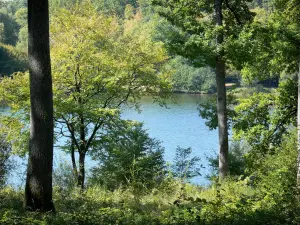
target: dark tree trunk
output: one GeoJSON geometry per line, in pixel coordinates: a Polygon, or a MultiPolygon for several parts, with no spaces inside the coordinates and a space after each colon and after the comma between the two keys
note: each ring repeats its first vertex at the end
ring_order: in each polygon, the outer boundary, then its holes
{"type": "Polygon", "coordinates": [[[80,143],[81,141],[79,152],[79,165],[78,182],[78,186],[80,186],[82,190],[83,188],[84,190],[85,174],[85,158],[87,150],[86,148],[86,144],[85,135],[86,135],[85,130],[85,123],[83,115],[80,115],[80,143]]]}
{"type": "Polygon", "coordinates": [[[85,152],[81,152],[79,155],[79,168],[78,179],[78,183],[77,183],[80,188],[83,189],[84,189],[85,175],[85,154],[86,156],[85,152]]]}
{"type": "Polygon", "coordinates": [[[29,156],[28,161],[27,175],[25,191],[25,205],[27,209],[35,211],[55,211],[52,199],[52,176],[53,154],[53,110],[52,87],[49,41],[49,23],[48,0],[28,0],[28,49],[30,80],[30,97],[31,103],[30,126],[29,156]]]}
{"type": "Polygon", "coordinates": [[[73,174],[76,180],[78,179],[78,172],[76,163],[75,154],[75,144],[73,139],[71,142],[71,157],[73,170],[73,174]]]}
{"type": "MultiPolygon", "coordinates": [[[[226,102],[226,98],[225,75],[225,70],[224,51],[222,47],[224,38],[223,36],[223,32],[222,30],[218,32],[216,39],[217,43],[216,67],[217,96],[217,111],[218,119],[219,141],[219,177],[222,179],[227,175],[228,171],[228,132],[227,121],[226,102]]],[[[222,0],[215,0],[215,13],[216,25],[219,27],[223,27],[222,8],[222,0]]]]}

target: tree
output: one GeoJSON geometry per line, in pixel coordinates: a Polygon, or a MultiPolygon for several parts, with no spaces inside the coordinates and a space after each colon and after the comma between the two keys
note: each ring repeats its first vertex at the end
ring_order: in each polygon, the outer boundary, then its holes
{"type": "Polygon", "coordinates": [[[222,6],[223,0],[215,0],[214,3],[215,17],[217,30],[216,39],[217,50],[216,53],[216,67],[215,65],[216,73],[217,99],[217,112],[218,120],[219,142],[219,174],[220,178],[224,178],[227,175],[229,167],[228,166],[228,130],[226,106],[226,98],[225,75],[225,67],[224,50],[222,46],[224,41],[223,26],[223,11],[222,13],[223,4],[222,6]]]}
{"type": "Polygon", "coordinates": [[[28,46],[28,31],[27,33],[28,27],[26,22],[27,20],[27,8],[20,8],[15,14],[14,16],[16,20],[20,27],[18,35],[18,41],[16,46],[20,51],[27,52],[28,46]]]}
{"type": "Polygon", "coordinates": [[[300,24],[299,20],[300,14],[300,6],[299,1],[295,0],[285,0],[281,1],[277,0],[279,1],[275,1],[277,10],[276,16],[280,18],[281,25],[279,29],[279,36],[283,41],[288,43],[291,47],[291,49],[286,50],[285,47],[279,46],[279,47],[284,54],[284,59],[291,59],[288,55],[292,55],[292,61],[288,61],[286,60],[284,65],[289,68],[293,68],[289,71],[298,73],[298,89],[297,124],[298,138],[297,147],[298,151],[297,174],[297,183],[300,187],[300,54],[299,56],[300,48],[300,39],[299,35],[300,29],[299,30],[300,24]]]}
{"type": "MultiPolygon", "coordinates": [[[[84,3],[76,6],[70,11],[62,8],[53,18],[51,27],[51,40],[52,46],[51,50],[52,62],[54,100],[55,137],[62,149],[67,150],[71,155],[74,173],[79,186],[83,189],[85,180],[85,159],[92,149],[96,148],[104,133],[110,130],[114,125],[114,121],[119,120],[121,107],[125,104],[138,107],[138,101],[142,96],[149,95],[162,104],[164,99],[170,96],[169,71],[164,70],[164,65],[168,58],[161,42],[154,43],[151,39],[151,34],[146,28],[142,31],[136,28],[135,21],[126,21],[122,24],[114,17],[110,17],[99,14],[90,3],[84,3]],[[77,152],[79,156],[79,162],[75,161],[77,152]]],[[[0,84],[1,90],[3,90],[2,99],[12,110],[10,114],[3,116],[2,123],[8,125],[1,128],[10,140],[16,139],[16,135],[22,135],[14,145],[13,150],[23,145],[21,140],[26,139],[28,107],[27,103],[28,92],[26,88],[27,74],[15,74],[14,79],[5,78],[0,84]]],[[[139,20],[139,16],[132,19],[139,20]]]]}
{"type": "Polygon", "coordinates": [[[127,21],[123,27],[117,22],[116,18],[100,15],[90,3],[84,3],[81,5],[77,5],[72,11],[62,10],[54,17],[52,26],[53,56],[53,67],[56,111],[55,116],[56,123],[60,128],[60,135],[69,137],[74,171],[78,171],[78,185],[84,188],[85,174],[85,159],[86,155],[99,139],[103,130],[110,129],[111,121],[119,116],[118,110],[123,104],[134,103],[143,95],[150,95],[157,99],[161,97],[168,97],[170,93],[167,71],[163,71],[164,62],[168,60],[161,43],[155,43],[151,41],[151,36],[145,31],[141,34],[135,29],[133,21],[127,21]],[[79,166],[75,164],[74,150],[79,153],[79,166]]]}
{"type": "Polygon", "coordinates": [[[173,84],[173,92],[188,92],[195,93],[199,92],[208,93],[215,93],[216,91],[215,79],[215,75],[214,71],[210,67],[196,68],[188,64],[182,57],[178,56],[171,60],[168,66],[169,66],[170,70],[174,70],[175,71],[172,75],[171,79],[173,84]]]}
{"type": "MultiPolygon", "coordinates": [[[[257,17],[251,25],[245,27],[244,31],[242,31],[240,37],[237,42],[230,43],[238,47],[233,49],[241,49],[239,56],[238,54],[239,59],[234,61],[241,63],[242,75],[249,80],[256,78],[268,77],[280,74],[288,74],[291,76],[296,73],[298,74],[298,105],[299,107],[300,91],[299,89],[300,85],[299,73],[300,75],[299,60],[300,57],[299,52],[300,47],[299,28],[299,16],[300,6],[298,1],[294,0],[276,0],[274,3],[274,9],[271,14],[262,10],[257,11],[258,13],[257,17]]],[[[298,149],[299,152],[297,180],[300,184],[300,131],[299,134],[298,149]]],[[[298,131],[299,131],[300,111],[298,106],[298,131]]]]}
{"type": "Polygon", "coordinates": [[[293,48],[291,49],[296,49],[296,54],[293,54],[294,57],[296,57],[294,61],[288,63],[294,65],[298,65],[294,67],[298,74],[298,96],[297,119],[297,123],[298,139],[297,146],[298,150],[297,181],[298,186],[300,186],[300,54],[299,56],[300,46],[299,30],[300,24],[299,20],[300,12],[300,6],[299,1],[295,0],[286,0],[282,1],[277,1],[277,8],[279,12],[279,15],[283,17],[282,19],[284,27],[281,32],[284,36],[284,40],[288,41],[293,48]]]}
{"type": "Polygon", "coordinates": [[[53,155],[53,107],[52,84],[50,58],[49,35],[49,23],[48,0],[29,0],[28,3],[28,54],[29,62],[30,84],[30,131],[29,152],[25,193],[25,206],[30,210],[51,211],[55,210],[52,198],[52,177],[53,155]]]}
{"type": "Polygon", "coordinates": [[[245,24],[252,20],[253,15],[249,10],[246,1],[227,1],[215,0],[213,5],[205,1],[198,1],[192,0],[186,1],[164,0],[155,0],[154,5],[159,5],[158,10],[160,14],[178,28],[170,30],[171,35],[167,35],[168,48],[171,53],[180,55],[188,59],[193,65],[200,66],[210,66],[215,68],[217,87],[217,109],[219,136],[219,174],[220,178],[224,178],[228,172],[228,134],[225,78],[226,68],[230,63],[230,59],[227,54],[228,49],[226,47],[231,40],[237,37],[243,26],[245,24]]]}
{"type": "Polygon", "coordinates": [[[189,146],[189,148],[183,148],[179,146],[176,149],[176,154],[174,158],[174,163],[171,167],[174,177],[178,178],[182,182],[188,181],[189,180],[194,177],[201,175],[200,173],[200,169],[201,165],[199,165],[201,159],[197,156],[191,157],[192,150],[189,146]]]}
{"type": "Polygon", "coordinates": [[[284,134],[288,133],[296,126],[297,104],[297,84],[294,79],[288,78],[280,83],[279,87],[274,93],[254,93],[251,97],[243,99],[239,99],[234,109],[236,113],[233,119],[233,138],[239,140],[245,140],[249,145],[248,151],[245,156],[247,164],[247,171],[253,173],[262,164],[267,156],[275,154],[275,149],[279,149],[279,147],[282,142],[284,134]]]}
{"type": "Polygon", "coordinates": [[[110,15],[114,14],[124,18],[125,14],[125,9],[127,5],[131,5],[133,7],[137,8],[138,4],[138,1],[136,0],[92,0],[93,4],[94,4],[98,11],[102,12],[108,15],[110,15]]]}
{"type": "Polygon", "coordinates": [[[7,14],[0,11],[0,19],[2,27],[1,31],[1,39],[0,41],[5,44],[14,45],[16,45],[15,44],[17,40],[17,35],[19,28],[18,24],[16,22],[13,17],[7,14]]]}

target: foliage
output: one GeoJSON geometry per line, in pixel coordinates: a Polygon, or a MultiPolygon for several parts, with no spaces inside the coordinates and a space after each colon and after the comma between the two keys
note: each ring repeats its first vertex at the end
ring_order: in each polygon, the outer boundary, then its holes
{"type": "MultiPolygon", "coordinates": [[[[241,141],[237,141],[235,142],[231,142],[229,149],[228,162],[230,174],[232,177],[236,177],[244,175],[246,175],[246,165],[245,154],[250,151],[250,149],[245,142],[241,141]]],[[[208,158],[209,164],[212,170],[212,174],[207,177],[211,180],[212,180],[216,177],[217,177],[219,161],[218,155],[214,157],[212,157],[208,158]]]]}
{"type": "MultiPolygon", "coordinates": [[[[295,129],[290,132],[284,135],[281,142],[280,146],[275,149],[274,153],[267,156],[262,164],[255,173],[256,178],[255,183],[260,190],[261,188],[261,195],[264,196],[264,201],[268,201],[268,203],[277,206],[277,204],[283,204],[284,209],[284,213],[285,213],[297,204],[297,196],[299,193],[299,189],[297,189],[296,179],[295,179],[297,172],[297,140],[296,131],[295,129]]],[[[288,212],[294,214],[294,211],[288,212]]]]}
{"type": "Polygon", "coordinates": [[[55,167],[53,171],[53,186],[54,188],[58,188],[61,192],[68,192],[72,190],[76,185],[76,177],[74,176],[74,172],[72,166],[68,161],[64,161],[60,160],[59,162],[58,160],[58,165],[55,165],[55,167]]]}
{"type": "MultiPolygon", "coordinates": [[[[297,142],[295,133],[297,104],[297,83],[294,76],[299,68],[299,0],[276,0],[269,2],[256,1],[261,8],[249,11],[248,7],[257,3],[227,0],[223,3],[224,28],[216,27],[213,15],[213,3],[205,1],[156,0],[153,8],[146,0],[132,1],[101,0],[81,3],[74,0],[50,0],[53,78],[55,104],[56,140],[66,140],[62,148],[68,152],[72,151],[70,146],[75,143],[76,151],[92,154],[99,162],[98,168],[94,168],[89,187],[81,192],[74,187],[74,168],[64,162],[54,172],[56,214],[29,213],[22,210],[23,190],[14,190],[8,187],[0,189],[0,224],[226,224],[300,224],[299,191],[296,187],[297,142]],[[255,89],[243,89],[229,96],[228,115],[234,138],[229,155],[229,164],[232,177],[220,182],[212,180],[211,186],[205,188],[179,181],[190,178],[199,173],[198,157],[190,158],[191,148],[178,148],[173,170],[174,176],[163,174],[162,148],[156,139],[151,139],[139,123],[120,120],[120,108],[124,103],[138,108],[138,99],[144,95],[150,95],[160,102],[170,95],[171,81],[175,91],[202,92],[215,92],[214,72],[209,68],[214,67],[215,55],[224,49],[227,71],[236,70],[242,74],[244,83],[271,77],[285,76],[277,90],[263,93],[255,89]],[[216,45],[215,35],[223,32],[225,38],[222,46],[216,45]],[[167,21],[159,17],[153,12],[154,7],[167,21]],[[184,60],[176,55],[184,56],[184,60]],[[195,68],[209,65],[201,69],[195,68]],[[169,63],[170,56],[174,57],[169,63]]],[[[29,83],[28,74],[16,73],[11,77],[0,78],[0,101],[6,108],[2,108],[0,133],[5,135],[5,140],[0,145],[0,185],[4,184],[3,174],[9,169],[8,156],[12,153],[23,155],[27,152],[29,134],[29,83]]],[[[26,67],[25,56],[7,43],[17,45],[17,49],[26,52],[27,41],[26,14],[26,2],[22,0],[0,2],[0,34],[2,43],[0,45],[1,75],[9,75],[26,67]]],[[[206,124],[212,129],[217,128],[216,105],[211,103],[199,106],[201,116],[207,119],[206,124]]],[[[217,168],[218,160],[212,157],[209,161],[213,167],[217,168]]]]}
{"type": "Polygon", "coordinates": [[[114,14],[121,17],[121,18],[125,18],[126,16],[126,9],[127,7],[127,10],[129,5],[134,8],[137,8],[138,6],[138,1],[136,0],[94,0],[93,3],[97,9],[99,11],[105,14],[111,15],[114,14]]]}
{"type": "MultiPolygon", "coordinates": [[[[258,165],[263,160],[265,155],[270,153],[281,143],[283,134],[287,132],[291,127],[296,126],[297,102],[297,82],[290,75],[282,79],[279,85],[279,88],[272,92],[252,92],[247,95],[241,95],[238,93],[246,93],[244,89],[239,90],[232,92],[228,95],[228,120],[233,132],[233,138],[236,140],[240,140],[249,144],[250,149],[247,154],[247,164],[254,164],[249,168],[254,168],[254,165],[258,165]]],[[[216,103],[209,102],[207,103],[202,103],[199,107],[200,116],[207,119],[206,124],[210,129],[217,129],[217,122],[216,103]]]]}
{"type": "Polygon", "coordinates": [[[5,134],[5,138],[7,142],[11,143],[12,150],[14,154],[23,155],[28,151],[29,129],[29,120],[30,116],[29,113],[30,109],[29,107],[30,103],[29,94],[29,75],[21,73],[16,73],[11,77],[4,77],[1,79],[0,86],[1,93],[0,97],[1,101],[6,107],[1,109],[1,113],[0,122],[3,126],[0,126],[0,130],[2,134],[5,134]]]}
{"type": "Polygon", "coordinates": [[[284,81],[282,81],[275,93],[255,93],[252,97],[245,99],[240,99],[237,106],[235,106],[236,115],[233,120],[234,122],[233,129],[234,139],[243,139],[247,141],[251,147],[252,150],[247,154],[247,162],[254,165],[250,166],[253,168],[263,160],[265,155],[273,152],[275,148],[281,144],[283,135],[294,126],[296,126],[297,104],[297,95],[298,93],[297,84],[294,80],[289,78],[284,81]]]}
{"type": "Polygon", "coordinates": [[[174,158],[174,162],[171,167],[172,171],[174,177],[179,179],[183,182],[185,182],[189,180],[194,177],[201,175],[200,172],[201,166],[199,165],[200,159],[198,156],[191,157],[192,149],[190,148],[183,148],[179,146],[176,149],[176,154],[174,158]]]}
{"type": "Polygon", "coordinates": [[[6,13],[4,13],[0,11],[0,20],[2,25],[2,29],[0,31],[0,42],[4,44],[11,45],[15,45],[15,44],[17,40],[17,35],[19,27],[18,25],[12,16],[6,13]]]}
{"type": "Polygon", "coordinates": [[[75,189],[66,192],[55,188],[54,196],[57,212],[56,214],[27,213],[22,210],[22,191],[17,191],[7,188],[0,190],[0,224],[7,224],[115,224],[203,224],[207,225],[224,224],[254,224],[278,225],[285,224],[299,224],[299,203],[297,199],[297,192],[295,179],[297,158],[296,138],[295,131],[283,136],[283,141],[273,154],[267,156],[255,173],[250,177],[238,180],[229,178],[221,183],[215,181],[209,188],[202,188],[189,184],[183,185],[179,182],[168,178],[159,186],[146,193],[137,195],[130,189],[117,189],[112,192],[102,187],[96,186],[91,187],[83,192],[75,189]]]}
{"type": "Polygon", "coordinates": [[[4,138],[1,137],[0,150],[0,187],[4,186],[6,182],[7,176],[8,176],[13,164],[9,157],[11,156],[11,148],[9,144],[4,141],[4,138]]]}
{"type": "MultiPolygon", "coordinates": [[[[218,125],[217,112],[217,101],[216,97],[211,100],[212,101],[200,103],[198,107],[199,115],[204,119],[206,119],[205,125],[211,130],[217,129],[218,125]]],[[[234,117],[236,114],[235,109],[234,111],[233,106],[237,104],[237,100],[235,92],[231,92],[227,94],[227,112],[228,120],[227,118],[228,126],[228,130],[232,125],[233,121],[232,121],[234,117]]]]}
{"type": "Polygon", "coordinates": [[[0,5],[0,10],[4,12],[4,13],[9,15],[12,16],[21,8],[27,7],[27,1],[25,0],[17,0],[9,1],[3,0],[0,2],[4,4],[0,5]]]}
{"type": "Polygon", "coordinates": [[[19,25],[20,27],[18,35],[18,41],[16,45],[16,47],[19,51],[26,52],[27,52],[28,44],[28,35],[27,16],[27,8],[21,8],[17,10],[14,16],[16,21],[19,25]]]}
{"type": "MultiPolygon", "coordinates": [[[[262,79],[270,77],[278,77],[281,72],[293,73],[298,70],[299,48],[299,27],[291,18],[290,12],[295,11],[291,10],[284,12],[285,11],[276,10],[271,14],[267,11],[263,9],[257,9],[253,23],[247,25],[241,32],[238,39],[228,42],[228,55],[230,55],[232,65],[233,65],[240,70],[244,80],[250,82],[254,79],[262,79]]],[[[286,6],[290,4],[293,5],[293,1],[281,1],[287,3],[286,6]]]]}
{"type": "Polygon", "coordinates": [[[52,22],[51,32],[52,36],[52,45],[54,97],[56,126],[60,128],[59,135],[70,137],[80,155],[85,155],[101,138],[101,133],[112,125],[113,118],[118,119],[118,110],[122,104],[131,104],[135,105],[141,96],[149,95],[158,101],[169,96],[170,85],[168,81],[169,72],[164,69],[164,63],[168,59],[161,43],[151,41],[151,35],[146,31],[139,33],[127,20],[122,26],[115,17],[110,17],[99,14],[89,2],[77,6],[70,11],[63,9],[57,12],[52,22]]]}
{"type": "Polygon", "coordinates": [[[22,193],[8,188],[0,190],[0,224],[7,224],[114,224],[169,224],[198,224],[209,225],[222,224],[226,225],[239,224],[264,224],[268,225],[299,224],[299,204],[296,200],[292,187],[295,187],[296,157],[297,151],[292,136],[286,136],[285,140],[278,149],[277,153],[266,160],[256,175],[253,183],[249,177],[238,181],[229,179],[220,183],[213,183],[212,187],[202,188],[189,184],[183,185],[173,180],[165,181],[164,185],[160,186],[147,193],[137,196],[130,190],[118,189],[112,192],[100,187],[91,187],[83,192],[76,190],[62,193],[57,188],[54,193],[54,199],[56,203],[57,214],[28,213],[22,210],[22,193]]]}
{"type": "Polygon", "coordinates": [[[192,66],[188,65],[189,64],[179,57],[177,57],[171,61],[169,65],[171,69],[175,71],[171,78],[173,85],[173,90],[176,92],[188,92],[215,93],[216,91],[215,74],[212,69],[208,67],[200,68],[196,68],[192,66]]]}
{"type": "Polygon", "coordinates": [[[0,43],[0,59],[1,57],[0,64],[0,75],[3,76],[7,76],[12,74],[15,72],[20,71],[24,71],[27,67],[26,55],[21,52],[18,51],[15,47],[8,45],[7,45],[0,43]]]}
{"type": "Polygon", "coordinates": [[[167,90],[168,85],[165,81],[167,74],[157,74],[157,71],[163,72],[160,66],[166,58],[164,51],[159,43],[152,43],[148,38],[147,33],[137,37],[138,34],[131,34],[129,28],[123,31],[114,18],[98,15],[91,6],[83,5],[80,9],[78,7],[73,13],[63,9],[53,20],[52,31],[53,49],[52,47],[53,65],[54,86],[56,93],[56,98],[57,112],[62,112],[56,116],[59,117],[66,112],[70,114],[83,113],[80,103],[74,102],[73,99],[80,99],[85,104],[84,109],[96,110],[99,106],[104,109],[108,107],[114,108],[123,103],[127,102],[126,95],[132,101],[136,100],[143,94],[150,94],[155,96],[164,95],[167,90]],[[77,83],[73,80],[76,75],[78,69],[80,74],[77,78],[77,83]],[[93,18],[93,22],[85,14],[87,13],[93,18]],[[76,89],[80,84],[80,93],[76,89]],[[61,99],[65,99],[62,103],[61,99]]]}
{"type": "Polygon", "coordinates": [[[122,121],[113,129],[109,130],[92,152],[93,159],[99,161],[99,166],[92,168],[90,182],[92,184],[99,184],[106,187],[110,190],[127,187],[139,188],[141,190],[145,188],[150,189],[159,184],[164,176],[164,170],[163,149],[158,141],[149,137],[147,133],[139,123],[128,121],[122,121]]]}
{"type": "MultiPolygon", "coordinates": [[[[114,15],[124,19],[126,7],[127,5],[131,5],[132,7],[137,8],[138,6],[138,1],[134,0],[104,0],[89,0],[97,10],[99,12],[102,14],[109,15],[111,16],[114,15]]],[[[55,14],[56,11],[62,8],[69,10],[73,8],[77,5],[83,1],[73,0],[49,0],[50,15],[51,14],[55,14]]]]}
{"type": "MultiPolygon", "coordinates": [[[[164,64],[168,58],[161,42],[151,42],[151,34],[146,30],[141,33],[132,26],[133,22],[128,20],[124,25],[114,17],[110,17],[99,14],[90,2],[75,5],[71,10],[62,9],[57,11],[51,22],[51,40],[52,46],[51,51],[55,115],[56,139],[67,136],[67,141],[73,141],[78,152],[85,155],[101,137],[102,131],[110,128],[115,120],[119,120],[119,109],[122,104],[136,105],[141,96],[149,95],[162,104],[165,98],[170,96],[169,72],[164,69],[164,64]]],[[[1,86],[2,93],[1,98],[11,109],[10,113],[2,115],[2,122],[11,125],[4,127],[3,131],[9,139],[19,137],[13,148],[24,152],[25,148],[21,148],[21,141],[25,140],[26,135],[19,135],[28,133],[29,111],[29,93],[28,74],[16,74],[13,79],[3,79],[1,86]]],[[[131,20],[139,19],[135,17],[131,20]]]]}
{"type": "Polygon", "coordinates": [[[235,38],[241,30],[244,24],[251,22],[253,15],[255,14],[249,11],[246,1],[240,1],[236,2],[232,1],[225,1],[223,9],[223,14],[224,24],[222,29],[215,25],[215,20],[212,14],[213,12],[213,6],[210,2],[190,0],[188,1],[182,1],[154,0],[153,4],[160,15],[168,20],[173,26],[165,27],[165,40],[168,49],[171,54],[180,55],[189,60],[193,64],[197,66],[215,66],[215,57],[221,48],[227,50],[227,42],[231,42],[235,38]],[[217,46],[215,39],[216,34],[223,31],[225,38],[223,46],[217,46]]]}

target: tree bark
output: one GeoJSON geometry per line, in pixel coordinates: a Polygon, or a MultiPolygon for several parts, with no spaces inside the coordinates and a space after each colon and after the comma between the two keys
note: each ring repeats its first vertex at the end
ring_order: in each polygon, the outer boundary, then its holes
{"type": "Polygon", "coordinates": [[[76,180],[78,180],[78,172],[76,163],[75,154],[75,144],[73,139],[72,138],[71,145],[71,158],[73,170],[73,174],[76,180]]]}
{"type": "Polygon", "coordinates": [[[297,127],[298,141],[297,146],[298,150],[298,154],[297,171],[297,184],[299,188],[300,186],[300,61],[299,59],[299,63],[298,80],[298,98],[297,103],[298,101],[297,110],[297,127]]]}
{"type": "Polygon", "coordinates": [[[78,186],[80,186],[82,190],[83,188],[84,190],[85,174],[85,158],[87,150],[86,147],[86,139],[85,127],[85,123],[83,115],[80,115],[80,141],[79,158],[79,165],[78,182],[78,186]]]}
{"type": "Polygon", "coordinates": [[[81,152],[79,155],[79,168],[78,179],[78,183],[77,183],[79,187],[83,190],[84,189],[85,175],[85,154],[86,156],[85,152],[81,152]]]}
{"type": "Polygon", "coordinates": [[[52,84],[50,59],[49,38],[49,21],[48,0],[28,0],[28,49],[30,80],[30,98],[31,102],[30,129],[29,153],[25,193],[25,205],[27,209],[35,211],[55,211],[52,199],[52,177],[53,155],[53,107],[52,84]]]}
{"type": "MultiPolygon", "coordinates": [[[[228,134],[226,104],[226,98],[225,75],[225,70],[224,51],[222,46],[224,38],[223,30],[218,29],[216,40],[217,42],[216,67],[216,72],[217,94],[217,111],[218,119],[219,141],[219,175],[220,179],[225,178],[228,172],[228,134]]],[[[223,28],[222,7],[222,0],[215,0],[214,5],[215,9],[215,13],[216,25],[219,28],[223,28]]]]}

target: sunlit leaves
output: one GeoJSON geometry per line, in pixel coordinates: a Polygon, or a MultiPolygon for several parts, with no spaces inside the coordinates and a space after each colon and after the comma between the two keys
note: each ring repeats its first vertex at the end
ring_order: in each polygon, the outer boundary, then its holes
{"type": "MultiPolygon", "coordinates": [[[[152,41],[151,29],[139,29],[137,24],[141,15],[136,15],[124,22],[113,16],[105,16],[100,14],[89,1],[79,4],[75,4],[71,10],[61,9],[51,16],[51,50],[53,85],[54,101],[54,115],[56,123],[56,140],[63,136],[70,138],[71,128],[73,138],[79,142],[85,144],[86,152],[102,129],[109,127],[112,119],[120,117],[120,107],[124,104],[131,104],[136,105],[139,98],[145,95],[152,95],[154,99],[162,101],[170,95],[171,86],[169,80],[170,72],[163,68],[168,57],[162,43],[152,41]],[[84,127],[85,138],[79,135],[84,127]]],[[[3,78],[0,84],[1,101],[8,106],[7,115],[3,112],[1,128],[9,140],[19,137],[17,142],[23,140],[22,135],[28,131],[29,117],[29,75],[19,73],[10,78],[3,78]]]]}

